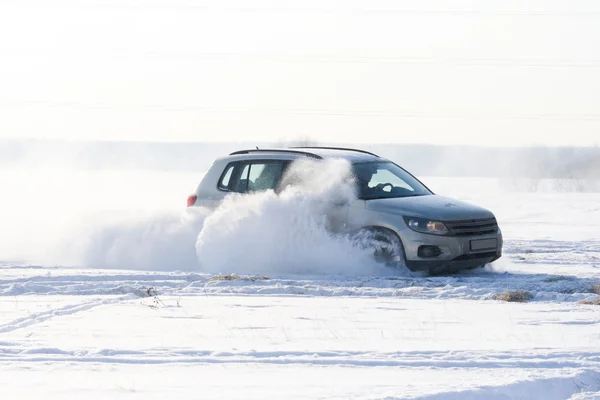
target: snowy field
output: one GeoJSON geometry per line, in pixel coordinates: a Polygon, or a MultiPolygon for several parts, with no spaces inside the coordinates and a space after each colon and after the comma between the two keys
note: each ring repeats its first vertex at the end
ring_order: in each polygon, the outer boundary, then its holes
{"type": "MultiPolygon", "coordinates": [[[[216,266],[199,263],[194,246],[205,216],[184,211],[185,197],[196,185],[199,175],[161,172],[0,170],[6,191],[0,202],[1,233],[0,264],[0,399],[155,399],[174,398],[225,399],[600,399],[600,306],[581,303],[596,298],[600,288],[600,193],[576,193],[545,190],[534,193],[513,192],[497,179],[421,177],[431,190],[490,208],[497,216],[506,240],[503,258],[485,269],[451,276],[429,277],[364,265],[359,253],[332,242],[314,252],[292,239],[311,237],[308,231],[260,244],[259,251],[250,251],[243,237],[260,241],[262,231],[245,227],[242,235],[232,235],[211,247],[211,256],[233,261],[216,266]],[[508,290],[525,290],[533,296],[528,303],[511,303],[494,299],[508,290]]],[[[261,204],[243,205],[275,227],[289,209],[266,198],[261,204]]]]}

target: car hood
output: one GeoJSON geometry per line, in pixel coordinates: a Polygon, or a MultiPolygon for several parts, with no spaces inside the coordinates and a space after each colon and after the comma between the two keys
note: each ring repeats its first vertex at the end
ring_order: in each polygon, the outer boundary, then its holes
{"type": "Polygon", "coordinates": [[[435,220],[448,221],[470,219],[481,219],[494,217],[492,212],[481,207],[450,198],[437,195],[427,195],[423,196],[417,196],[397,198],[391,198],[366,200],[366,208],[369,210],[407,216],[420,217],[435,220]]]}

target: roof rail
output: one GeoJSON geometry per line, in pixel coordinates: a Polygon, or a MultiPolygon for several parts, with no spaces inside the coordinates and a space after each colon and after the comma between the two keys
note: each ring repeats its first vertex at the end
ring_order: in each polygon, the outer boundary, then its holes
{"type": "Polygon", "coordinates": [[[290,148],[295,148],[299,149],[304,148],[311,149],[309,148],[316,149],[323,149],[334,150],[353,151],[358,152],[375,156],[376,157],[380,158],[380,156],[374,153],[367,151],[359,149],[349,148],[338,147],[316,146],[296,146],[290,148]]]}
{"type": "Polygon", "coordinates": [[[240,150],[230,153],[230,155],[248,154],[253,153],[267,152],[286,153],[298,154],[318,159],[322,159],[322,157],[316,154],[307,151],[303,151],[290,149],[270,149],[267,148],[263,149],[254,149],[240,150]]]}

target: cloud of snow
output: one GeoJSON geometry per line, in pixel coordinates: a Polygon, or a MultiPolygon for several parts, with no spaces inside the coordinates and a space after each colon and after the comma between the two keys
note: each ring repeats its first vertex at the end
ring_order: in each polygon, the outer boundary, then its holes
{"type": "Polygon", "coordinates": [[[402,273],[375,263],[370,250],[359,242],[345,235],[332,233],[339,227],[339,219],[347,209],[338,205],[348,204],[356,198],[350,166],[347,161],[334,159],[325,161],[299,160],[293,163],[283,179],[281,193],[270,191],[249,195],[230,194],[218,209],[206,219],[197,241],[196,248],[201,267],[204,271],[213,273],[278,274],[342,274],[346,275],[367,274],[386,275],[402,273]]]}
{"type": "Polygon", "coordinates": [[[150,270],[197,270],[198,265],[195,253],[195,241],[207,211],[202,209],[185,209],[186,197],[196,186],[203,173],[179,173],[159,171],[84,170],[55,166],[51,168],[22,168],[0,169],[0,177],[3,184],[3,194],[0,198],[0,263],[14,263],[150,270]]]}
{"type": "Polygon", "coordinates": [[[69,231],[60,242],[50,252],[50,258],[76,265],[95,268],[110,268],[169,271],[179,270],[184,271],[197,270],[198,265],[194,250],[195,239],[202,226],[204,219],[210,211],[200,208],[172,211],[167,210],[131,216],[121,215],[96,215],[92,217],[95,222],[92,226],[79,225],[69,231]]]}

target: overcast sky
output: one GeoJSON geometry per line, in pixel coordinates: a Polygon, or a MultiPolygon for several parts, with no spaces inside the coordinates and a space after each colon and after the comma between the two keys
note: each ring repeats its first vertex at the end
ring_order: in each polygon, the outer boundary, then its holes
{"type": "Polygon", "coordinates": [[[173,141],[288,140],[303,138],[342,142],[401,142],[447,144],[522,145],[592,145],[600,143],[600,2],[596,0],[529,1],[342,0],[263,1],[233,0],[97,0],[0,0],[0,138],[45,138],[173,141]]]}

